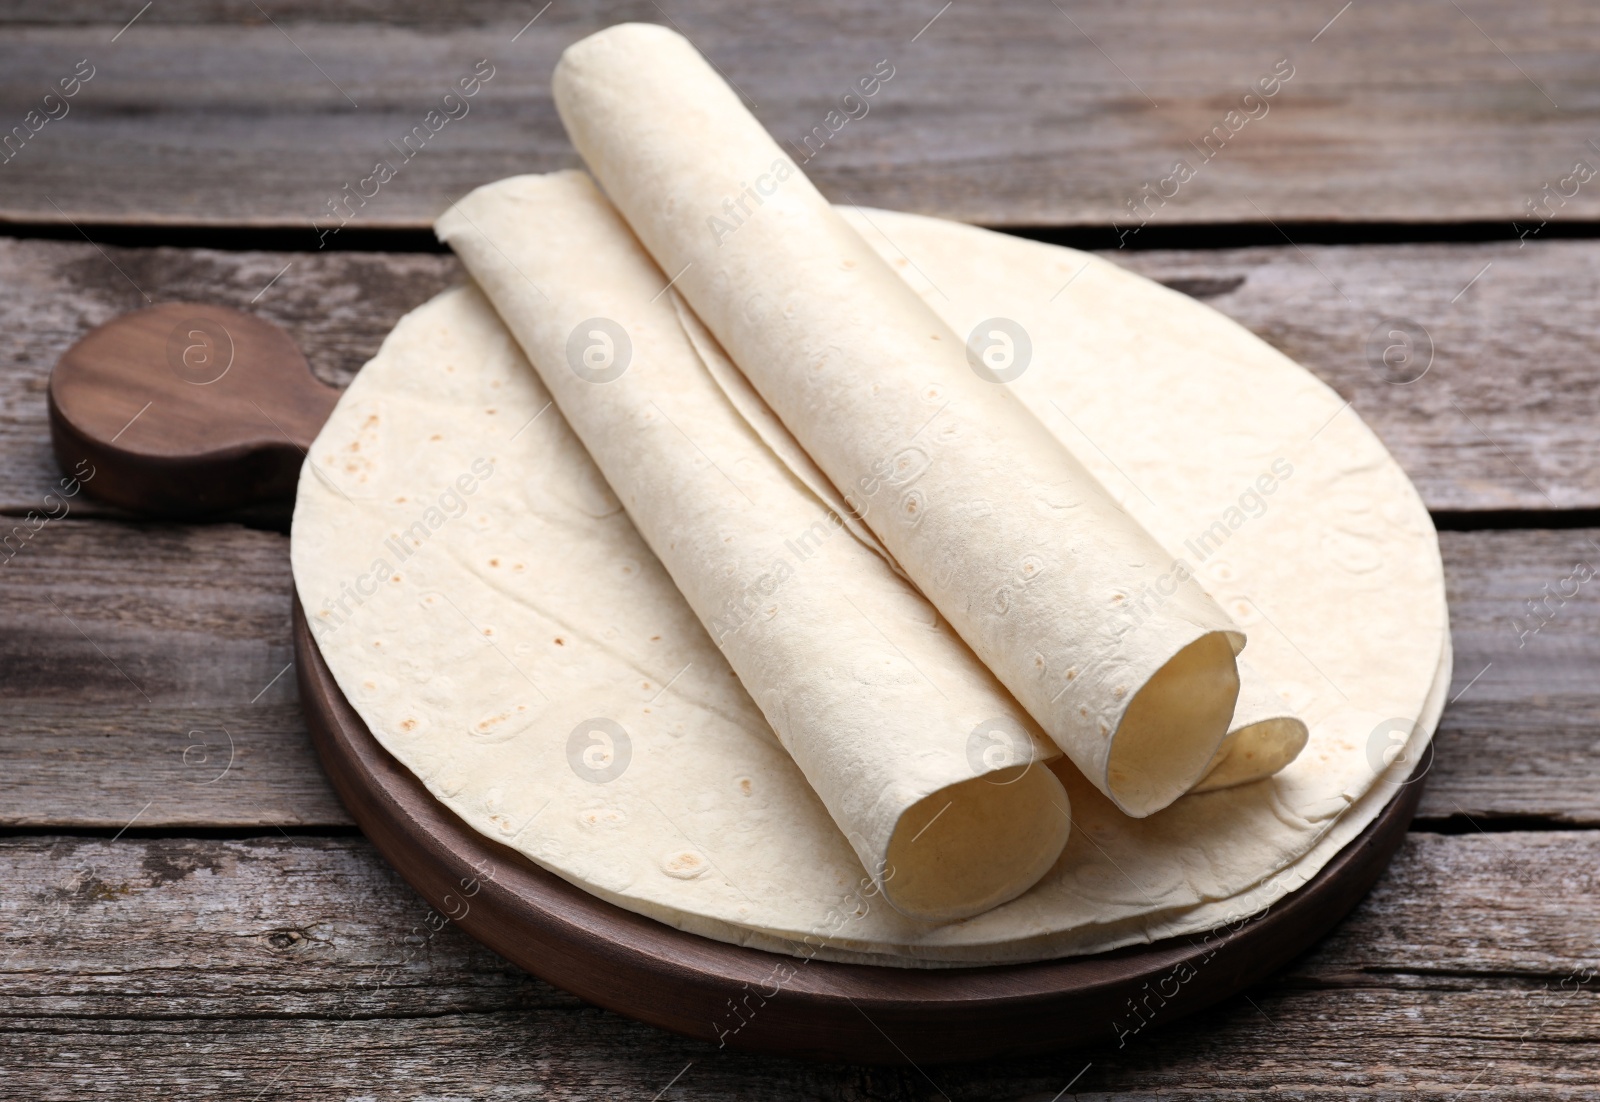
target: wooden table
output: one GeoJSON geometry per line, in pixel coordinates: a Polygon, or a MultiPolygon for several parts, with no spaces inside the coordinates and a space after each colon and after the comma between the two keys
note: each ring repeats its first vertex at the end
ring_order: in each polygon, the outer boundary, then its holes
{"type": "Polygon", "coordinates": [[[873,1099],[1600,1097],[1600,580],[1577,584],[1600,559],[1600,178],[1578,180],[1574,164],[1600,165],[1600,13],[1576,0],[1268,3],[1227,0],[1180,12],[1151,0],[734,4],[471,0],[444,14],[419,1],[190,0],[0,4],[0,126],[25,128],[0,170],[0,508],[12,533],[1,556],[0,1098],[873,1099]],[[85,329],[149,301],[201,298],[257,311],[289,328],[326,382],[344,384],[401,314],[462,275],[428,234],[429,220],[466,189],[501,176],[575,164],[547,96],[549,68],[566,42],[627,17],[675,23],[726,72],[780,138],[798,143],[881,58],[895,76],[806,166],[834,198],[980,221],[1086,246],[1207,300],[1304,363],[1354,403],[1410,472],[1440,525],[1456,650],[1455,677],[1420,818],[1372,896],[1319,947],[1247,997],[1125,1044],[1089,1022],[1083,1054],[992,1066],[867,1069],[760,1060],[681,1040],[583,1004],[508,965],[432,914],[356,832],[321,776],[298,710],[290,664],[287,516],[261,511],[209,526],[147,523],[57,491],[43,403],[48,368],[85,329]],[[1433,348],[1429,373],[1400,386],[1378,358],[1398,317],[1433,348]],[[464,116],[428,131],[426,113],[483,58],[494,68],[464,116]],[[336,234],[331,208],[381,160],[399,168],[336,234]],[[45,90],[90,69],[60,117],[32,127],[45,90]],[[1262,108],[1240,98],[1283,58],[1294,71],[1262,108]],[[1181,157],[1194,171],[1162,205],[1152,199],[1181,157]],[[1256,113],[1229,131],[1228,111],[1256,113]]]}

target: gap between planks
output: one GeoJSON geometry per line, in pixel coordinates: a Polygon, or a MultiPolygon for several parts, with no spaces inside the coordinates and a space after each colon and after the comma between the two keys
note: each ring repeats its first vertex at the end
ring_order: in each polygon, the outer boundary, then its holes
{"type": "MultiPolygon", "coordinates": [[[[1600,242],[1567,240],[1532,243],[1270,247],[1205,251],[1126,251],[1111,258],[1129,269],[1195,295],[1237,320],[1333,387],[1381,437],[1446,527],[1479,527],[1537,513],[1548,526],[1582,523],[1584,510],[1600,512],[1600,390],[1593,385],[1592,333],[1600,326],[1600,242]],[[1399,386],[1379,370],[1387,333],[1397,323],[1424,333],[1438,360],[1421,379],[1399,386]]],[[[13,336],[0,366],[0,505],[12,515],[38,509],[61,478],[49,446],[43,389],[51,364],[90,327],[145,303],[123,275],[161,301],[210,301],[251,310],[284,326],[304,350],[318,376],[334,386],[346,383],[402,315],[463,277],[453,256],[416,253],[276,253],[108,246],[0,237],[0,281],[11,291],[0,304],[0,327],[13,336]]],[[[76,516],[116,515],[79,497],[72,507],[76,516]]]]}

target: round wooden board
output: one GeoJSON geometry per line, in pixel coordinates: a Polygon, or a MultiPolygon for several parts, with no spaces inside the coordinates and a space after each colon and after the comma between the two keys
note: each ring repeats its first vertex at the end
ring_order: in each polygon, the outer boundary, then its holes
{"type": "Polygon", "coordinates": [[[932,970],[885,968],[796,958],[726,944],[681,931],[602,901],[473,830],[432,797],[415,777],[380,746],[332,678],[295,598],[294,619],[297,677],[306,718],[325,768],[346,807],[380,852],[437,911],[471,936],[526,970],[592,1003],[642,1021],[718,1045],[788,1055],[871,1063],[952,1062],[1101,1045],[1197,1011],[1262,980],[1317,941],[1365,895],[1396,850],[1417,807],[1433,748],[1374,822],[1306,885],[1254,920],[1233,929],[1100,954],[1031,964],[932,970]]]}

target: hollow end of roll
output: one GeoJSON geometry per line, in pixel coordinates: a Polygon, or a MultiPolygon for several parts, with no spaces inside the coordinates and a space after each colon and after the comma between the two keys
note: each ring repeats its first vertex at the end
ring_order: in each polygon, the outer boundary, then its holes
{"type": "Polygon", "coordinates": [[[1055,863],[1065,846],[1071,828],[1069,797],[1053,773],[1038,761],[1002,769],[941,789],[917,802],[903,814],[889,842],[881,885],[885,899],[898,911],[926,921],[953,921],[983,913],[1028,891],[1055,863]]]}
{"type": "Polygon", "coordinates": [[[1232,635],[1214,630],[1182,648],[1134,696],[1112,738],[1107,765],[1106,792],[1124,813],[1137,818],[1156,813],[1190,790],[1212,762],[1232,720],[1240,687],[1232,635]]]}

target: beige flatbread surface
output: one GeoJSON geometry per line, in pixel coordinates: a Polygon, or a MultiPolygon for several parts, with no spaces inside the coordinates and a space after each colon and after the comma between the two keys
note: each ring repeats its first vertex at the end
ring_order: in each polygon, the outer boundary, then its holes
{"type": "Polygon", "coordinates": [[[1273,779],[1183,798],[1150,818],[1131,820],[1068,768],[1074,831],[1059,862],[1032,891],[984,915],[944,925],[910,921],[876,899],[853,852],[633,527],[497,317],[474,288],[449,291],[405,318],[347,392],[308,457],[296,509],[292,549],[296,583],[333,674],[376,737],[468,824],[606,900],[704,935],[781,951],[904,966],[1038,959],[1202,930],[1266,907],[1312,875],[1380,811],[1409,766],[1391,758],[1409,734],[1408,760],[1432,734],[1449,665],[1442,573],[1432,524],[1407,479],[1353,409],[1296,364],[1212,309],[1089,255],[916,216],[870,211],[847,216],[960,336],[1001,317],[1027,333],[1031,362],[1008,384],[1250,634],[1245,656],[1311,727],[1307,750],[1273,779]]]}

